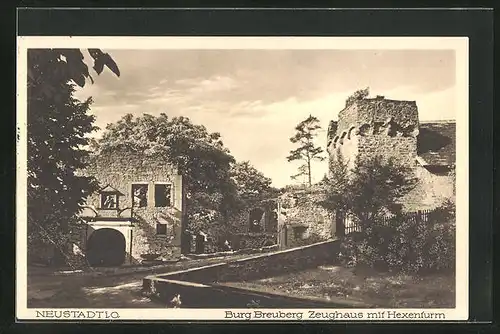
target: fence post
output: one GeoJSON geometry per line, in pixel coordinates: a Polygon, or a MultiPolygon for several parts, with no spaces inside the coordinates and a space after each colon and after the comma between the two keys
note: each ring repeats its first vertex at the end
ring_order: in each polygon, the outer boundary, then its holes
{"type": "Polygon", "coordinates": [[[338,237],[345,236],[346,232],[345,222],[345,218],[341,210],[336,210],[335,216],[336,222],[336,234],[338,237]]]}

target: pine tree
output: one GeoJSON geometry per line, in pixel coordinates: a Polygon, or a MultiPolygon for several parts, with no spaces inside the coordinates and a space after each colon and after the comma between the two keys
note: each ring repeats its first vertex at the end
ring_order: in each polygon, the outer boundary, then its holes
{"type": "Polygon", "coordinates": [[[300,146],[297,149],[290,151],[290,155],[287,158],[288,162],[300,160],[304,162],[298,169],[299,173],[291,177],[292,179],[296,179],[301,176],[307,176],[308,180],[308,185],[311,187],[312,183],[311,164],[314,160],[321,161],[325,159],[321,154],[323,153],[323,148],[314,145],[314,139],[317,135],[317,131],[321,128],[319,121],[316,117],[309,115],[309,117],[299,123],[295,128],[296,134],[290,138],[291,142],[300,146]]]}

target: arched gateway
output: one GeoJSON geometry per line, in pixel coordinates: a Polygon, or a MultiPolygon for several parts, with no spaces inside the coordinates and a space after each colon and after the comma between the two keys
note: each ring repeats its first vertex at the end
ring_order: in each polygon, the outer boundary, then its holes
{"type": "Polygon", "coordinates": [[[126,241],[124,235],[118,230],[110,228],[101,228],[92,233],[87,242],[87,249],[86,254],[87,260],[91,266],[119,266],[125,263],[126,257],[126,241]]]}
{"type": "Polygon", "coordinates": [[[133,225],[131,219],[105,219],[101,218],[87,223],[87,231],[85,252],[87,260],[91,266],[118,266],[132,263],[132,233],[133,225]]]}

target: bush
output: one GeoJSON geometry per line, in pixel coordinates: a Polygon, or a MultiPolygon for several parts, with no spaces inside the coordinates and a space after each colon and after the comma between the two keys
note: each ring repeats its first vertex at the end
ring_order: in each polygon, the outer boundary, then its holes
{"type": "Polygon", "coordinates": [[[408,273],[423,273],[454,269],[455,263],[455,209],[453,203],[447,202],[441,207],[430,213],[428,221],[412,219],[411,215],[400,214],[385,222],[375,222],[362,232],[353,233],[344,237],[341,247],[339,258],[344,265],[351,266],[363,265],[377,269],[408,273]]]}

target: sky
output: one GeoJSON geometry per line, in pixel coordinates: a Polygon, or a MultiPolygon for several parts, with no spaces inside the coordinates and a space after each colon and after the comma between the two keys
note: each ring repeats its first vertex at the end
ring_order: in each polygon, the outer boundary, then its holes
{"type": "MultiPolygon", "coordinates": [[[[90,110],[96,117],[96,125],[102,129],[109,123],[115,122],[128,113],[138,116],[147,113],[155,116],[165,112],[169,117],[182,116],[190,118],[194,123],[203,125],[211,132],[219,132],[225,145],[238,161],[249,161],[266,176],[271,178],[274,186],[280,187],[297,182],[290,179],[300,164],[286,162],[289,151],[297,147],[289,141],[298,122],[312,115],[319,119],[322,127],[316,139],[316,144],[326,149],[326,131],[330,120],[336,120],[338,113],[344,106],[346,98],[356,90],[369,87],[371,96],[382,95],[390,99],[414,100],[418,104],[420,121],[455,119],[456,82],[455,54],[453,50],[296,50],[103,50],[111,55],[120,68],[121,75],[118,79],[108,68],[99,76],[93,75],[95,82],[77,90],[76,97],[82,99],[92,96],[94,102],[90,110]]],[[[312,164],[313,181],[319,181],[327,171],[327,160],[312,164]]],[[[100,130],[95,136],[102,135],[100,130]]]]}

